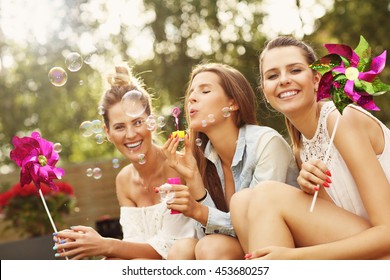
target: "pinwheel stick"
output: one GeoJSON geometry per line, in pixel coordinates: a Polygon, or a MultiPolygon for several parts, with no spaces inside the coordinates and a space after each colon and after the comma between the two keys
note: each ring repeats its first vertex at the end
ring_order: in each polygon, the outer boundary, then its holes
{"type": "MultiPolygon", "coordinates": [[[[330,142],[325,155],[324,162],[326,165],[329,159],[330,153],[334,139],[339,122],[341,115],[338,115],[331,137],[330,142]]],[[[318,194],[318,190],[316,190],[313,197],[310,209],[310,212],[313,212],[314,208],[317,198],[318,194]]],[[[318,187],[320,186],[318,185],[317,185],[318,187]]]]}
{"type": "MultiPolygon", "coordinates": [[[[40,196],[41,199],[45,209],[48,216],[53,229],[56,234],[58,232],[54,222],[52,218],[51,214],[48,208],[44,197],[42,192],[41,188],[39,188],[39,192],[40,196]]],[[[66,258],[67,261],[68,259],[68,257],[64,257],[66,258]]],[[[65,252],[65,250],[62,251],[65,252]]]]}

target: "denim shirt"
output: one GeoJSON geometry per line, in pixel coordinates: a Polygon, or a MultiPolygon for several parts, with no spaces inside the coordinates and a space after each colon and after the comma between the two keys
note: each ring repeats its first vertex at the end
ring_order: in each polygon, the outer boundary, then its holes
{"type": "MultiPolygon", "coordinates": [[[[240,128],[236,148],[231,167],[235,185],[235,193],[245,188],[253,188],[260,182],[269,180],[280,181],[298,187],[296,180],[298,176],[298,169],[292,152],[288,144],[280,134],[275,130],[268,127],[253,125],[246,125],[240,128]]],[[[205,227],[205,234],[219,233],[236,237],[230,218],[230,214],[217,209],[209,194],[202,203],[207,206],[209,211],[207,223],[205,227]]],[[[224,190],[225,183],[221,160],[209,140],[206,146],[205,151],[205,156],[215,165],[224,190]]]]}

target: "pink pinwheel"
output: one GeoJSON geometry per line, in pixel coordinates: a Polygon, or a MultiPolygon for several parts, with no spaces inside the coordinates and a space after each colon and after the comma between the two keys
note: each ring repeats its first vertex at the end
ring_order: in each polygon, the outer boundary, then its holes
{"type": "Polygon", "coordinates": [[[42,138],[38,132],[33,132],[30,137],[25,137],[21,138],[14,136],[12,140],[15,149],[10,152],[10,157],[21,168],[20,179],[20,183],[21,187],[32,182],[33,181],[36,188],[39,194],[49,219],[54,231],[54,232],[58,232],[46,203],[41,187],[41,183],[45,183],[52,189],[56,190],[59,188],[53,183],[53,179],[60,179],[64,174],[64,170],[55,166],[59,159],[59,155],[54,149],[54,144],[42,138]]]}
{"type": "MultiPolygon", "coordinates": [[[[337,118],[324,159],[325,165],[329,158],[332,145],[341,115],[345,107],[353,102],[367,110],[380,110],[374,102],[373,97],[384,93],[390,90],[390,86],[382,83],[377,76],[383,71],[386,61],[386,51],[374,58],[371,57],[371,48],[362,35],[358,45],[353,51],[349,46],[341,44],[325,44],[329,54],[314,62],[310,67],[319,72],[322,76],[319,85],[317,96],[317,101],[327,98],[331,98],[340,114],[337,118]]],[[[310,210],[312,213],[318,194],[318,189],[314,194],[310,210]]]]}
{"type": "Polygon", "coordinates": [[[41,138],[39,132],[33,132],[30,137],[26,137],[20,138],[16,136],[13,137],[12,142],[15,148],[10,154],[10,158],[15,161],[18,166],[21,167],[20,182],[22,187],[27,184],[33,181],[38,190],[40,188],[40,184],[44,183],[48,185],[53,189],[57,188],[53,182],[53,179],[60,179],[64,174],[64,170],[55,166],[59,159],[59,155],[54,149],[53,143],[41,138]]]}
{"type": "Polygon", "coordinates": [[[373,97],[384,93],[390,90],[390,86],[381,82],[377,76],[383,71],[386,61],[386,51],[374,58],[371,57],[371,48],[362,35],[359,44],[355,50],[346,45],[340,44],[325,44],[329,54],[313,63],[310,67],[322,74],[317,97],[318,101],[324,98],[332,98],[336,106],[341,113],[348,104],[354,103],[368,110],[380,110],[374,102],[373,97]]]}

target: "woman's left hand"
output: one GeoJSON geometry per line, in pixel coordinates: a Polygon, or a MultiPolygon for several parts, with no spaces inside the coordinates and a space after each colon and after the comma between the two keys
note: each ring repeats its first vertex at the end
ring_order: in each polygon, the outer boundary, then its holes
{"type": "Polygon", "coordinates": [[[268,246],[270,247],[265,247],[261,249],[256,250],[251,253],[245,255],[245,259],[250,260],[258,259],[265,260],[287,260],[295,259],[293,253],[296,249],[295,248],[291,248],[275,246],[268,246]]]}
{"type": "MultiPolygon", "coordinates": [[[[181,185],[179,184],[177,185],[172,185],[172,187],[171,192],[175,192],[175,197],[169,201],[167,203],[167,207],[168,209],[172,209],[180,212],[186,216],[189,217],[196,219],[199,214],[200,208],[202,205],[195,200],[191,195],[189,187],[185,185],[181,185]]],[[[159,191],[159,187],[155,189],[157,190],[155,191],[159,191]]]]}
{"type": "Polygon", "coordinates": [[[64,230],[59,232],[54,235],[61,240],[66,240],[65,244],[59,244],[57,243],[53,249],[57,251],[56,257],[71,257],[71,259],[81,259],[87,257],[104,255],[103,248],[103,237],[97,232],[93,228],[84,226],[75,226],[68,230],[64,230]]]}

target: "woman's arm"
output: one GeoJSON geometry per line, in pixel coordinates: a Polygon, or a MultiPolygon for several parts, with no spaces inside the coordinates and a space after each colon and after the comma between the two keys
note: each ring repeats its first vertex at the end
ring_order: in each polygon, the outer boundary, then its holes
{"type": "MultiPolygon", "coordinates": [[[[344,111],[335,136],[334,143],[347,165],[357,185],[361,198],[366,209],[371,227],[355,235],[333,242],[315,246],[297,249],[295,253],[299,255],[299,258],[344,259],[369,259],[390,258],[390,185],[378,160],[374,149],[375,141],[383,142],[383,134],[378,125],[368,116],[352,108],[347,107],[344,111]]],[[[337,112],[331,114],[328,120],[328,129],[330,135],[332,133],[337,116],[337,112]]]]}
{"type": "Polygon", "coordinates": [[[130,242],[112,238],[107,238],[103,237],[92,228],[83,226],[76,226],[71,228],[71,231],[64,231],[58,232],[56,236],[62,239],[70,239],[74,241],[56,245],[56,249],[58,250],[57,257],[70,257],[73,259],[79,259],[96,256],[104,256],[109,258],[128,259],[161,259],[161,257],[151,245],[144,243],[130,242]]]}

